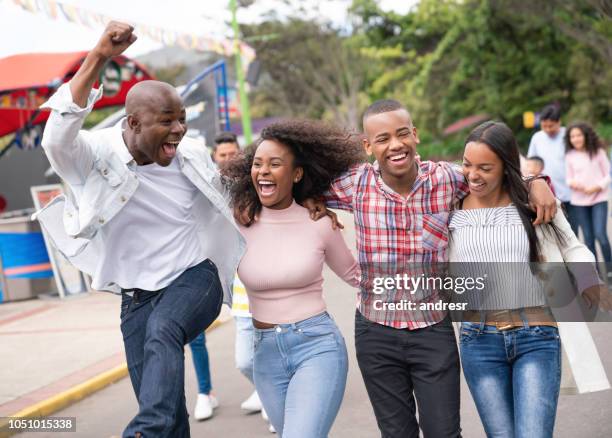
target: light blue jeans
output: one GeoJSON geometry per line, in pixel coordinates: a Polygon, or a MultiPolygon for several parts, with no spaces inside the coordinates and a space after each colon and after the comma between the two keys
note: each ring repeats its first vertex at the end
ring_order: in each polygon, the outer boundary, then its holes
{"type": "Polygon", "coordinates": [[[253,368],[254,330],[251,317],[237,316],[235,318],[236,328],[235,351],[235,358],[236,366],[241,373],[252,383],[254,383],[253,368]]]}
{"type": "Polygon", "coordinates": [[[282,324],[270,329],[255,329],[254,375],[256,388],[272,424],[283,438],[326,438],[331,428],[341,404],[345,389],[348,367],[348,358],[344,340],[338,328],[330,316],[326,312],[293,324],[282,324]]]}
{"type": "Polygon", "coordinates": [[[529,326],[500,332],[496,327],[477,323],[463,322],[461,326],[460,339],[460,353],[464,374],[477,408],[488,438],[553,438],[553,433],[560,387],[561,369],[561,346],[557,328],[548,326],[529,326]]]}

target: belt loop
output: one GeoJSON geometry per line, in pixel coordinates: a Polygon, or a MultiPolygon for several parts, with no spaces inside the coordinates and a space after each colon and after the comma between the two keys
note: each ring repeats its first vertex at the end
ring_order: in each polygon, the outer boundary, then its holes
{"type": "Polygon", "coordinates": [[[523,309],[522,307],[520,310],[519,308],[519,314],[521,319],[523,323],[523,326],[526,330],[529,329],[529,321],[527,318],[524,307],[523,309]]]}
{"type": "Polygon", "coordinates": [[[480,320],[479,331],[482,332],[484,331],[486,320],[486,311],[480,310],[479,315],[480,313],[480,320]]]}

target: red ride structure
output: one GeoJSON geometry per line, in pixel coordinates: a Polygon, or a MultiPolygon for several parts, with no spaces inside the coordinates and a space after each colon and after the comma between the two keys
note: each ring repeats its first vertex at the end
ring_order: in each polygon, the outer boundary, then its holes
{"type": "MultiPolygon", "coordinates": [[[[43,124],[49,116],[49,110],[40,109],[40,105],[46,101],[62,83],[69,81],[74,75],[88,52],[72,52],[68,53],[36,53],[16,55],[0,59],[0,138],[15,133],[14,139],[6,143],[0,152],[0,156],[14,144],[24,148],[34,147],[38,145],[43,124]]],[[[124,104],[126,95],[130,88],[138,82],[153,78],[146,68],[137,62],[124,56],[118,56],[108,63],[99,81],[104,85],[104,96],[95,105],[95,109],[124,104]]]]}

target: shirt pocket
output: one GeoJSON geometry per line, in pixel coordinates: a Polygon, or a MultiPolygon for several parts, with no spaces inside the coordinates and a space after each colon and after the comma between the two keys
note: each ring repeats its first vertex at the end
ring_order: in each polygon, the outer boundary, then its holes
{"type": "Polygon", "coordinates": [[[95,160],[95,165],[96,169],[100,174],[108,183],[112,187],[116,187],[120,185],[122,181],[122,178],[117,171],[115,171],[109,163],[101,159],[95,160]]]}
{"type": "Polygon", "coordinates": [[[441,213],[424,213],[422,217],[422,240],[423,250],[429,252],[434,252],[443,250],[448,247],[448,224],[449,212],[443,212],[441,213]]]}

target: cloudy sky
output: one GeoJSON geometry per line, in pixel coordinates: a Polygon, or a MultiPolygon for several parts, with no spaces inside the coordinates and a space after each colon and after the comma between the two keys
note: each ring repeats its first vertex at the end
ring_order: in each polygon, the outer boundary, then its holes
{"type": "MultiPolygon", "coordinates": [[[[225,37],[232,36],[227,24],[231,18],[227,7],[229,0],[175,0],[171,2],[162,0],[58,0],[58,2],[77,6],[82,9],[97,12],[123,21],[160,27],[165,29],[205,36],[225,37]]],[[[0,28],[0,57],[27,52],[54,52],[84,50],[91,48],[97,40],[102,29],[94,29],[62,20],[53,20],[46,17],[44,13],[33,14],[14,4],[13,0],[0,0],[0,13],[2,24],[0,28]]],[[[326,17],[340,25],[346,18],[346,10],[352,1],[348,0],[293,0],[304,5],[310,12],[311,17],[326,17]]],[[[253,6],[240,9],[238,17],[240,22],[257,22],[267,11],[274,10],[280,16],[289,14],[291,10],[282,0],[257,0],[253,6]]],[[[159,48],[160,44],[146,38],[141,38],[127,52],[127,56],[135,56],[159,48]]],[[[398,1],[390,0],[378,0],[384,10],[392,9],[403,14],[419,0],[398,1]]]]}

